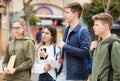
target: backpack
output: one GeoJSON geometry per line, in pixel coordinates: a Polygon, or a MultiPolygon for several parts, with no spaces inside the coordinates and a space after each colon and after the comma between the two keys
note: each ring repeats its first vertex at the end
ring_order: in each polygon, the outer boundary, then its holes
{"type": "Polygon", "coordinates": [[[108,51],[110,64],[108,77],[108,81],[113,81],[113,71],[111,59],[111,53],[112,47],[114,42],[116,41],[120,42],[119,40],[115,39],[114,39],[110,41],[108,45],[108,51]]]}
{"type": "MultiPolygon", "coordinates": [[[[92,70],[92,59],[90,55],[90,53],[86,59],[86,63],[89,74],[91,74],[92,70]]],[[[77,37],[78,43],[80,43],[80,39],[82,31],[86,29],[85,27],[81,27],[78,31],[77,37]]]]}

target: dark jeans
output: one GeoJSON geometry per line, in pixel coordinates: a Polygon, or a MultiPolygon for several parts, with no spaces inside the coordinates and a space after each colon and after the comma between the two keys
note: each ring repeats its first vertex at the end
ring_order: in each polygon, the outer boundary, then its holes
{"type": "Polygon", "coordinates": [[[44,73],[39,75],[39,80],[37,81],[54,81],[54,80],[49,73],[44,73]]]}

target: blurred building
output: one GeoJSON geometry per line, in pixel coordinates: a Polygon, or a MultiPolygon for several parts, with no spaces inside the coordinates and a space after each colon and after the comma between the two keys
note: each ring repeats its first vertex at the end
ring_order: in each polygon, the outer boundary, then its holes
{"type": "MultiPolygon", "coordinates": [[[[34,7],[33,10],[36,16],[40,18],[41,21],[36,23],[38,24],[36,25],[40,26],[49,25],[54,25],[52,26],[57,27],[58,35],[59,39],[57,40],[60,40],[61,36],[61,30],[62,32],[65,26],[65,21],[64,23],[63,18],[64,8],[63,8],[67,3],[75,1],[76,3],[76,1],[81,3],[82,5],[85,2],[91,2],[91,0],[0,0],[0,54],[2,54],[4,49],[6,45],[9,40],[10,36],[11,26],[12,21],[16,19],[17,18],[21,18],[19,17],[24,16],[23,9],[24,8],[23,1],[27,1],[25,2],[31,1],[31,6],[33,3],[34,7]]],[[[32,26],[33,32],[32,30],[33,38],[36,32],[36,29],[33,27],[32,26]]]]}
{"type": "Polygon", "coordinates": [[[111,32],[118,35],[119,37],[120,35],[120,20],[114,22],[112,27],[111,32]]]}
{"type": "Polygon", "coordinates": [[[9,11],[10,7],[9,9],[10,1],[12,0],[0,0],[0,57],[7,42],[8,42],[10,33],[9,32],[9,11]]]}

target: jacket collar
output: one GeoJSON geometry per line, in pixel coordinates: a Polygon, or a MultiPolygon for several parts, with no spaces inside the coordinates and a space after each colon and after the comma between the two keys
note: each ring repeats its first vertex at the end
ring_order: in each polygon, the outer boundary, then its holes
{"type": "Polygon", "coordinates": [[[105,43],[110,41],[114,39],[119,39],[116,37],[118,36],[114,34],[110,34],[112,35],[108,38],[104,40],[101,40],[101,43],[105,43]]]}
{"type": "MultiPolygon", "coordinates": [[[[81,26],[78,22],[78,25],[75,27],[74,28],[72,32],[77,32],[81,26]]],[[[70,26],[70,25],[69,25],[66,30],[68,33],[70,26]]]]}
{"type": "MultiPolygon", "coordinates": [[[[67,34],[69,30],[70,26],[68,26],[64,32],[63,42],[64,40],[65,42],[67,35],[67,34]]],[[[74,31],[74,33],[78,31],[81,26],[78,22],[78,25],[75,27],[74,28],[72,31],[73,33],[74,31]]]]}

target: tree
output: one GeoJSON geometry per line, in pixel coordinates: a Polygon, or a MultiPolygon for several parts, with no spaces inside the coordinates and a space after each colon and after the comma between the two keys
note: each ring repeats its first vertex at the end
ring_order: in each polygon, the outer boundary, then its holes
{"type": "Polygon", "coordinates": [[[96,39],[97,38],[94,34],[92,29],[93,23],[92,19],[91,19],[93,15],[104,12],[107,13],[111,14],[113,16],[114,20],[114,21],[118,20],[118,19],[120,16],[120,0],[94,0],[90,3],[87,3],[83,4],[84,11],[83,12],[83,21],[87,26],[88,24],[88,27],[92,37],[92,39],[96,39]]]}
{"type": "Polygon", "coordinates": [[[26,21],[27,29],[27,35],[32,36],[30,30],[30,23],[29,20],[30,22],[30,17],[32,13],[33,9],[32,11],[33,7],[34,6],[29,4],[34,0],[28,0],[26,3],[26,0],[23,0],[23,4],[24,8],[23,9],[24,13],[24,17],[26,21]]]}
{"type": "Polygon", "coordinates": [[[118,19],[120,15],[120,0],[94,0],[90,3],[87,3],[83,4],[84,11],[83,14],[83,20],[88,26],[90,30],[93,25],[92,19],[91,19],[94,14],[95,16],[95,14],[103,12],[108,13],[112,15],[115,21],[118,20],[118,19]]]}
{"type": "Polygon", "coordinates": [[[82,15],[83,15],[83,21],[87,26],[88,24],[88,26],[92,39],[96,39],[97,38],[94,34],[93,29],[92,31],[93,22],[91,18],[92,18],[92,16],[101,12],[104,12],[104,8],[103,7],[100,3],[96,2],[91,2],[93,3],[88,4],[90,3],[86,3],[83,5],[84,11],[82,15]]]}
{"type": "Polygon", "coordinates": [[[30,25],[35,26],[38,24],[35,22],[40,22],[41,19],[34,14],[32,14],[30,18],[30,25]]]}
{"type": "Polygon", "coordinates": [[[103,12],[104,12],[104,9],[102,5],[100,5],[102,4],[96,1],[94,1],[90,3],[85,3],[83,6],[84,10],[82,16],[83,14],[83,21],[84,21],[87,26],[88,24],[88,26],[90,30],[93,25],[93,22],[91,18],[92,18],[92,16],[98,13],[103,12]]]}

